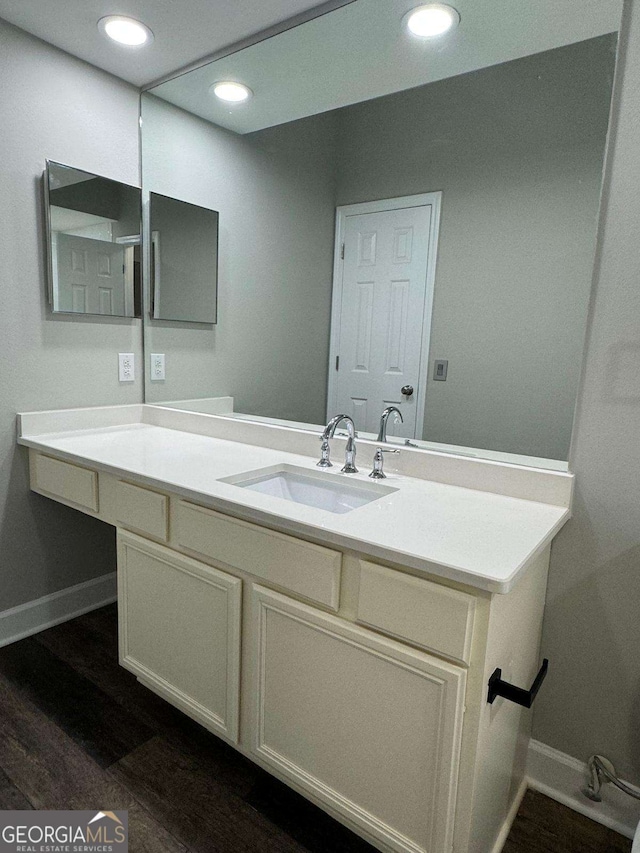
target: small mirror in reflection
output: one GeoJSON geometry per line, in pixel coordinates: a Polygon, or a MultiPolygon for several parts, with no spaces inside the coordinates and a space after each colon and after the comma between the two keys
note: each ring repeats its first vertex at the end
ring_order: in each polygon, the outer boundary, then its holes
{"type": "Polygon", "coordinates": [[[166,320],[212,324],[217,323],[218,212],[159,194],[150,192],[150,201],[152,308],[152,317],[157,320],[166,320]]]}

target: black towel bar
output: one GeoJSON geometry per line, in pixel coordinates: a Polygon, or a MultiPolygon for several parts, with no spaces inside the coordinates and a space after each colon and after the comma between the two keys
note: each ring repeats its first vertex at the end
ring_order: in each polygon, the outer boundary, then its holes
{"type": "Polygon", "coordinates": [[[496,668],[489,680],[488,685],[488,695],[487,700],[489,704],[493,704],[494,700],[499,696],[527,708],[531,707],[536,696],[547,674],[549,661],[544,659],[541,667],[534,681],[530,690],[523,689],[501,679],[502,671],[500,668],[496,668]]]}

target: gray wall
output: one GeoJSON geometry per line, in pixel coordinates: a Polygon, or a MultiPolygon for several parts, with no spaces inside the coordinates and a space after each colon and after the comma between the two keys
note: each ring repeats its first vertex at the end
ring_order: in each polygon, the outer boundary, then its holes
{"type": "Polygon", "coordinates": [[[615,54],[616,36],[605,36],[341,110],[337,204],[440,190],[444,191],[436,275],[424,439],[549,458],[567,459],[583,347],[615,54]],[[433,358],[450,360],[447,382],[433,382],[433,358]]]}
{"type": "Polygon", "coordinates": [[[608,167],[585,363],[570,461],[577,478],[574,517],[554,542],[543,639],[543,653],[551,659],[550,676],[538,699],[534,719],[535,738],[585,761],[592,752],[607,755],[622,775],[640,785],[640,195],[637,184],[640,173],[640,5],[627,2],[614,104],[615,112],[608,167]]]}
{"type": "Polygon", "coordinates": [[[145,329],[147,351],[166,354],[166,381],[148,385],[147,399],[152,402],[222,395],[234,395],[236,410],[295,420],[323,421],[325,412],[334,217],[333,118],[320,116],[250,136],[238,136],[146,94],[143,98],[143,191],[154,191],[219,211],[218,326],[198,327],[152,321],[145,329]]]}
{"type": "Polygon", "coordinates": [[[46,305],[41,179],[46,157],[138,186],[138,95],[134,88],[51,47],[0,21],[0,78],[3,84],[0,105],[0,193],[3,208],[0,220],[0,485],[0,611],[113,570],[115,562],[113,529],[29,492],[26,450],[15,446],[15,416],[18,411],[137,402],[141,401],[141,382],[120,386],[117,377],[117,351],[133,351],[141,358],[141,321],[53,318],[46,305]]]}

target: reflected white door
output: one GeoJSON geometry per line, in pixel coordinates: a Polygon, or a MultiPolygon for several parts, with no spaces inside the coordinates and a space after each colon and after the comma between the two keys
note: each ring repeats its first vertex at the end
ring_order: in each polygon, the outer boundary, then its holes
{"type": "Polygon", "coordinates": [[[121,315],[125,314],[125,285],[124,258],[125,246],[100,240],[61,233],[58,233],[56,240],[57,246],[57,301],[56,306],[57,310],[79,313],[121,315]]]}
{"type": "Polygon", "coordinates": [[[425,391],[439,205],[437,194],[386,201],[390,205],[406,205],[384,210],[385,201],[351,206],[338,210],[339,262],[334,288],[331,361],[329,367],[329,417],[340,411],[351,415],[359,431],[377,432],[381,413],[388,405],[395,405],[403,412],[404,424],[389,422],[388,435],[421,438],[425,391]]]}

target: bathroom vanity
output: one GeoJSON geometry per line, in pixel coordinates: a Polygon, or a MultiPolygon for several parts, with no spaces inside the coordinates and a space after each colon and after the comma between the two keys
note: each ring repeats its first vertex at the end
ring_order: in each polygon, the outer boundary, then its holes
{"type": "MultiPolygon", "coordinates": [[[[489,683],[507,681],[528,689],[540,669],[539,644],[551,539],[569,517],[573,478],[569,474],[407,449],[386,463],[388,477],[380,484],[367,477],[376,444],[359,442],[358,475],[317,469],[318,435],[145,405],[21,415],[18,441],[29,448],[31,490],[117,527],[120,662],[141,682],[382,850],[409,853],[490,853],[501,849],[524,790],[530,711],[499,696],[489,703],[489,683]],[[320,499],[301,489],[305,503],[254,490],[250,485],[290,473],[320,493],[320,499]],[[353,492],[362,505],[344,509],[353,492]]],[[[337,437],[331,444],[336,462],[345,441],[337,437]]]]}

